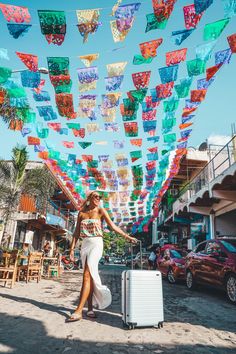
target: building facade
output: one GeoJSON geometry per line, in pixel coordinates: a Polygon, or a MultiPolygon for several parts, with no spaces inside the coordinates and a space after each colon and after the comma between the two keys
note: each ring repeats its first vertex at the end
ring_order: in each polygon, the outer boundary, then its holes
{"type": "Polygon", "coordinates": [[[221,235],[230,236],[236,236],[236,151],[235,147],[236,143],[236,137],[233,137],[226,145],[217,149],[208,151],[188,151],[187,155],[182,159],[180,170],[173,180],[169,190],[163,197],[159,216],[157,222],[157,229],[161,236],[166,238],[170,243],[177,243],[191,249],[198,243],[206,239],[213,238],[221,235]]]}
{"type": "MultiPolygon", "coordinates": [[[[63,250],[69,247],[70,240],[75,227],[78,205],[76,201],[62,182],[49,167],[41,162],[28,162],[26,170],[34,168],[42,168],[45,166],[50,170],[51,177],[55,182],[55,192],[43,205],[39,206],[37,200],[27,195],[22,195],[16,212],[12,215],[11,219],[6,226],[7,233],[10,235],[9,248],[14,248],[21,249],[23,243],[27,243],[31,244],[34,250],[42,250],[43,247],[46,241],[50,241],[51,250],[51,254],[59,248],[59,249],[63,250]]],[[[1,220],[0,229],[0,245],[3,232],[3,220],[1,220]]]]}

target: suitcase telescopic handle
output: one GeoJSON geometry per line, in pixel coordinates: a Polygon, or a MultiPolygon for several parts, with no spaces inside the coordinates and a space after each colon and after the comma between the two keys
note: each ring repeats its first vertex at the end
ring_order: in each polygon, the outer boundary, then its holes
{"type": "MultiPolygon", "coordinates": [[[[140,240],[138,240],[140,251],[140,267],[142,271],[143,266],[143,262],[141,261],[143,261],[142,257],[143,259],[142,254],[142,241],[140,240]]],[[[134,246],[131,242],[131,268],[133,271],[133,248],[134,246]]]]}

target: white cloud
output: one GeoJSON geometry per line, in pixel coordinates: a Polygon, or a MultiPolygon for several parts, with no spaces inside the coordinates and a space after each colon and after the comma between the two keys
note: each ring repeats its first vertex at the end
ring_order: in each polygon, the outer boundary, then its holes
{"type": "Polygon", "coordinates": [[[221,135],[212,134],[208,137],[207,142],[208,140],[208,145],[211,144],[217,145],[221,145],[223,146],[227,144],[231,138],[231,136],[221,135]]]}

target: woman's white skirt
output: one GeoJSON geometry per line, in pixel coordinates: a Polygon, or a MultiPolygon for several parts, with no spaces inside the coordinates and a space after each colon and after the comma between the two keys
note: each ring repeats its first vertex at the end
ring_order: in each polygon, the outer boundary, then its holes
{"type": "Polygon", "coordinates": [[[93,295],[93,306],[97,307],[100,309],[104,309],[110,305],[112,300],[111,293],[107,286],[102,285],[100,277],[98,271],[98,264],[103,252],[103,237],[87,237],[83,239],[81,250],[81,254],[83,269],[87,258],[87,264],[89,268],[93,281],[94,290],[93,295]]]}

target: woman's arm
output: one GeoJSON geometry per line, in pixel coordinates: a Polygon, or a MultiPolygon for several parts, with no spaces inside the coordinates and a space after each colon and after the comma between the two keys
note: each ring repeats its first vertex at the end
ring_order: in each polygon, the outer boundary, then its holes
{"type": "Polygon", "coordinates": [[[136,243],[137,241],[137,239],[133,237],[130,236],[113,223],[113,222],[110,218],[108,213],[107,212],[104,208],[101,208],[102,216],[105,220],[107,224],[112,230],[120,235],[129,241],[136,243]]]}
{"type": "Polygon", "coordinates": [[[78,216],[76,226],[76,227],[73,234],[72,238],[72,242],[70,248],[70,259],[73,260],[72,258],[74,258],[74,252],[73,254],[75,246],[79,238],[80,234],[80,228],[81,218],[79,214],[78,216]]]}

